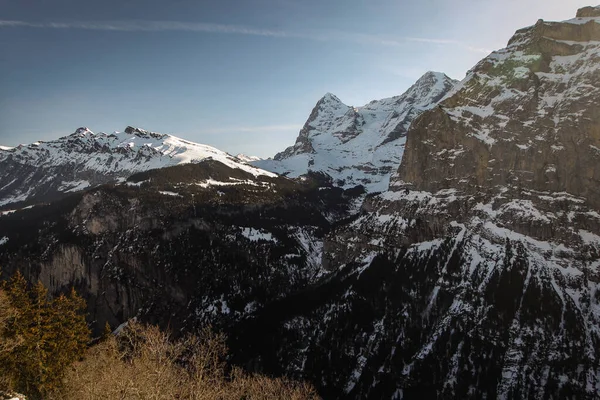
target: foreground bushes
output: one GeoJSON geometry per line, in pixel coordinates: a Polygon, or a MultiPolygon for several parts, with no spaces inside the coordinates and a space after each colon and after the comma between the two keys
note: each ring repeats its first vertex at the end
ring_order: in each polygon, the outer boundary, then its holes
{"type": "Polygon", "coordinates": [[[18,390],[30,399],[188,399],[192,400],[211,399],[318,399],[314,389],[309,385],[288,380],[247,374],[237,367],[229,368],[225,361],[227,350],[224,336],[212,333],[208,328],[197,335],[189,335],[175,341],[157,328],[132,321],[115,336],[108,331],[99,343],[87,348],[90,333],[85,321],[85,302],[73,291],[67,296],[63,295],[51,300],[41,282],[30,288],[21,274],[17,274],[11,280],[0,287],[0,390],[18,390]]]}
{"type": "Polygon", "coordinates": [[[85,360],[74,365],[66,376],[63,398],[88,400],[112,398],[127,399],[306,399],[317,398],[316,392],[310,386],[283,379],[274,379],[261,376],[248,375],[236,367],[229,371],[224,361],[227,351],[223,336],[216,335],[207,330],[197,336],[190,335],[178,340],[171,340],[169,336],[155,327],[130,322],[117,336],[110,335],[101,343],[91,348],[85,360]]]}

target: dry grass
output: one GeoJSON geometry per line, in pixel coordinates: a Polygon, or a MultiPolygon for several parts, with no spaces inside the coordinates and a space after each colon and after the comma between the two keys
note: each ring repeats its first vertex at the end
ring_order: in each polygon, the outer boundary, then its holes
{"type": "Polygon", "coordinates": [[[131,323],[118,337],[110,337],[104,342],[91,348],[85,360],[74,365],[67,374],[64,389],[56,398],[62,398],[86,400],[107,399],[146,399],[150,400],[175,399],[206,400],[221,399],[255,399],[259,400],[282,399],[315,399],[319,397],[310,385],[282,379],[275,379],[257,375],[249,375],[236,368],[227,374],[224,360],[227,350],[223,337],[211,333],[208,329],[198,336],[189,336],[177,341],[170,340],[169,336],[156,328],[135,323],[131,323]]]}

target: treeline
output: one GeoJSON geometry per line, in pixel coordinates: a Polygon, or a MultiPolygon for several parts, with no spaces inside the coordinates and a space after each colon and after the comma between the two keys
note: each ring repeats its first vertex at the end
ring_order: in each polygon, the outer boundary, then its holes
{"type": "Polygon", "coordinates": [[[132,321],[116,334],[112,334],[109,326],[101,339],[90,345],[91,337],[85,318],[86,302],[73,290],[68,294],[51,298],[42,283],[30,286],[19,273],[0,286],[0,391],[23,393],[29,399],[77,399],[84,400],[113,398],[126,399],[266,399],[315,399],[319,397],[310,385],[283,379],[248,374],[236,367],[229,367],[226,362],[227,350],[224,336],[213,333],[210,329],[175,340],[157,328],[132,321]]]}

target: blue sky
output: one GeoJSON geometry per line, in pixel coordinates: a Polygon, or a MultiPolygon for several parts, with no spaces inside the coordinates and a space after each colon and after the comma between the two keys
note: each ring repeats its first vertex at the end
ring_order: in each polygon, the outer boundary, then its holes
{"type": "Polygon", "coordinates": [[[418,2],[398,0],[118,0],[91,1],[57,0],[0,0],[0,144],[10,146],[63,136],[84,125],[95,131],[111,132],[132,125],[159,132],[169,133],[233,153],[243,153],[268,157],[294,143],[295,137],[317,100],[330,91],[347,104],[359,106],[371,100],[400,94],[428,70],[441,71],[458,80],[489,51],[503,47],[516,29],[533,24],[537,19],[562,20],[574,17],[577,8],[590,4],[581,0],[422,0],[418,2]]]}

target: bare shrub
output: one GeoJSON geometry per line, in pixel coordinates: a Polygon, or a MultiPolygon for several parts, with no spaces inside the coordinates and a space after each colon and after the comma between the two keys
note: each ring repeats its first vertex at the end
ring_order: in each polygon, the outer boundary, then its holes
{"type": "Polygon", "coordinates": [[[63,391],[54,397],[59,398],[74,398],[85,400],[113,398],[118,399],[180,399],[201,400],[224,399],[255,399],[259,400],[282,399],[313,399],[318,398],[313,388],[306,384],[298,383],[283,379],[276,379],[255,375],[248,375],[237,367],[227,374],[225,359],[227,351],[224,337],[213,333],[207,328],[198,335],[189,335],[177,341],[171,340],[167,334],[154,327],[132,322],[118,336],[109,338],[90,349],[84,361],[74,364],[67,375],[63,391]]]}

